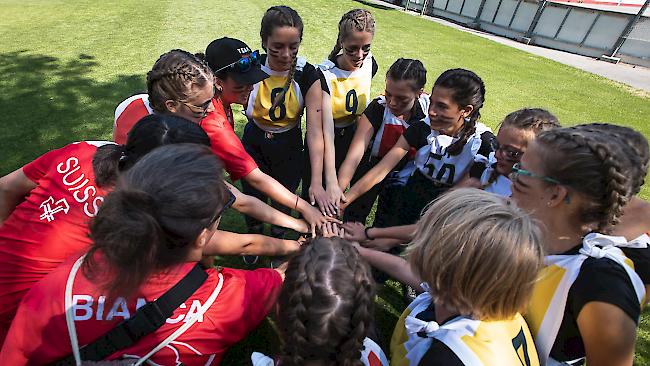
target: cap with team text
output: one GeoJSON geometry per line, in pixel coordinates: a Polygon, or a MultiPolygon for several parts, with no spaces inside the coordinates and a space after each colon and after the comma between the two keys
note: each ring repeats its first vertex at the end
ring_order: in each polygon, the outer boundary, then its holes
{"type": "Polygon", "coordinates": [[[238,61],[243,58],[250,57],[253,53],[249,46],[240,40],[227,37],[223,37],[212,41],[207,47],[205,53],[205,59],[213,72],[218,73],[225,70],[228,76],[232,77],[238,84],[249,85],[255,84],[269,77],[269,75],[261,70],[258,58],[251,60],[248,68],[244,67],[237,67],[238,61]]]}

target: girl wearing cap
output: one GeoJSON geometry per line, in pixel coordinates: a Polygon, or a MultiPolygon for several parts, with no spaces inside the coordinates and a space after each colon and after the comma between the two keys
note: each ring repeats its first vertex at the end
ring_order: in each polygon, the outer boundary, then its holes
{"type": "MultiPolygon", "coordinates": [[[[131,359],[138,362],[130,364],[191,365],[218,364],[228,348],[242,339],[262,321],[275,301],[283,280],[283,270],[263,269],[248,271],[225,268],[203,268],[198,263],[204,254],[214,254],[210,239],[216,232],[223,210],[227,207],[229,194],[224,184],[220,163],[208,147],[194,144],[176,144],[159,148],[147,155],[122,176],[90,226],[91,248],[86,255],[76,256],[55,270],[32,288],[22,302],[0,355],[0,365],[50,364],[63,359],[69,364],[81,365],[89,353],[102,356],[91,360],[131,359]],[[146,320],[163,323],[149,334],[131,343],[132,337],[117,337],[118,343],[127,343],[122,348],[86,347],[124,321],[145,315],[135,309],[162,297],[181,280],[183,289],[193,288],[172,306],[171,301],[157,302],[159,313],[149,312],[146,320]],[[190,273],[194,279],[189,282],[183,279],[190,273]]],[[[138,333],[142,327],[128,328],[138,333]]]]}
{"type": "MultiPolygon", "coordinates": [[[[313,147],[310,158],[311,165],[315,167],[309,197],[312,203],[318,202],[321,207],[325,201],[325,193],[322,187],[322,141],[321,104],[322,94],[318,71],[298,54],[303,32],[303,21],[295,10],[287,6],[273,6],[267,10],[261,21],[260,34],[263,48],[267,53],[260,56],[261,70],[271,76],[254,85],[249,97],[245,113],[249,121],[244,131],[242,141],[247,151],[255,160],[262,171],[276,179],[292,192],[297,189],[302,175],[303,163],[303,146],[301,126],[301,117],[305,112],[307,127],[306,136],[309,145],[313,147]]],[[[247,182],[243,182],[243,193],[257,197],[265,201],[267,196],[247,182]]],[[[262,231],[261,222],[247,216],[247,225],[251,231],[262,231]]],[[[272,232],[275,237],[283,232],[273,227],[272,232]]]]}
{"type": "Polygon", "coordinates": [[[371,80],[378,70],[378,66],[370,51],[375,29],[375,22],[370,12],[362,9],[355,9],[344,14],[338,25],[338,34],[336,43],[327,60],[318,66],[322,76],[323,102],[323,127],[325,152],[324,157],[324,169],[330,212],[338,212],[339,201],[344,197],[338,183],[337,172],[345,158],[356,130],[357,120],[371,101],[371,80]]]}
{"type": "Polygon", "coordinates": [[[328,220],[320,212],[288,190],[274,179],[260,170],[255,162],[246,151],[234,131],[231,104],[245,104],[253,84],[269,76],[260,70],[249,48],[241,41],[228,38],[222,38],[212,42],[206,50],[206,63],[194,55],[181,50],[173,50],[162,55],[147,74],[147,84],[148,94],[140,94],[127,99],[117,107],[115,122],[115,141],[120,142],[134,123],[134,119],[151,113],[180,115],[198,123],[210,137],[212,150],[224,164],[225,169],[233,181],[243,179],[286,207],[292,208],[300,212],[313,230],[328,220]]]}

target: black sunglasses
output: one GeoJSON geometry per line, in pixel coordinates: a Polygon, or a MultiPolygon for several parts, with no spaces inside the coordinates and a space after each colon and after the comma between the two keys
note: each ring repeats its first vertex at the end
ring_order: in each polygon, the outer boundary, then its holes
{"type": "Polygon", "coordinates": [[[214,217],[212,218],[207,226],[207,228],[208,228],[212,227],[215,223],[222,215],[224,211],[228,208],[232,206],[236,199],[236,197],[228,190],[229,197],[228,200],[221,209],[216,212],[214,217]]]}

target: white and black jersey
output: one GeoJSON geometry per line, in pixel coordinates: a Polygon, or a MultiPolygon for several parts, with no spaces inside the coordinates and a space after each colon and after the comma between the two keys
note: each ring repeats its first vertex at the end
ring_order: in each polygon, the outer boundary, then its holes
{"type": "Polygon", "coordinates": [[[405,131],[404,136],[409,145],[417,150],[415,158],[415,164],[418,171],[430,180],[437,186],[450,187],[462,179],[469,170],[478,154],[487,158],[494,149],[495,136],[488,127],[481,123],[477,123],[475,131],[468,139],[461,152],[455,155],[451,155],[447,152],[447,148],[457,141],[458,137],[443,135],[436,131],[432,131],[428,123],[428,118],[414,123],[405,131]]]}

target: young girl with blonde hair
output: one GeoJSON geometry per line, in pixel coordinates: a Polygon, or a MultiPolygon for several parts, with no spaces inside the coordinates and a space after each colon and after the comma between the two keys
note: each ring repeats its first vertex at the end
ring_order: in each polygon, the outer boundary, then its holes
{"type": "Polygon", "coordinates": [[[410,365],[539,365],[532,337],[520,312],[526,309],[541,264],[543,252],[538,228],[528,215],[506,199],[477,189],[461,188],[444,194],[431,204],[419,222],[415,237],[407,250],[407,261],[399,257],[360,247],[360,252],[372,265],[384,270],[401,281],[423,291],[405,310],[397,323],[391,342],[391,365],[401,366],[410,365]]]}

